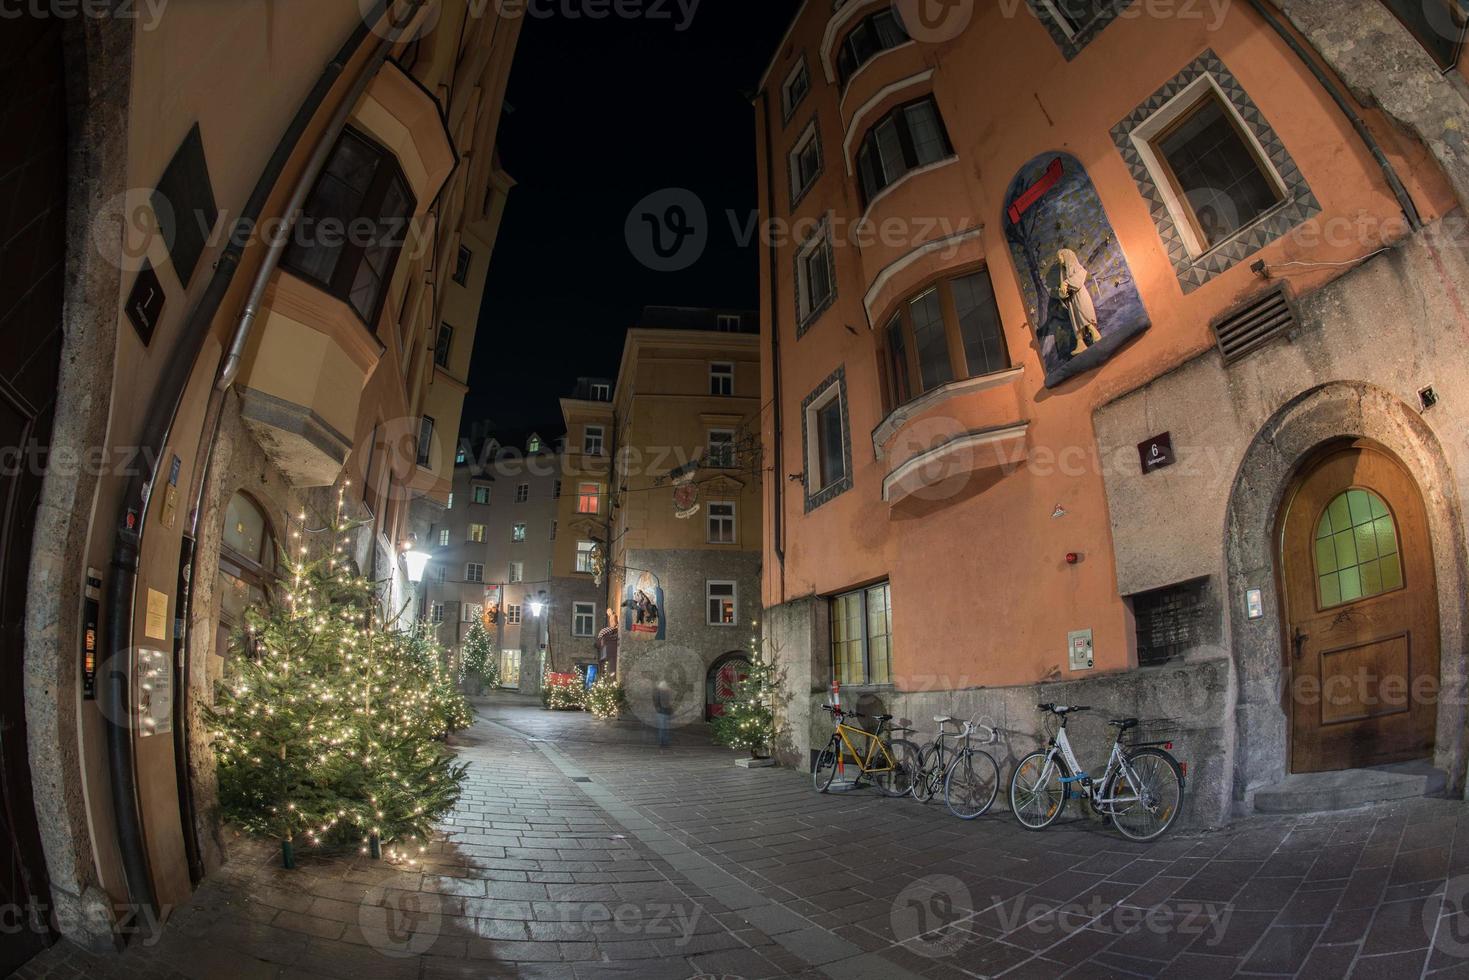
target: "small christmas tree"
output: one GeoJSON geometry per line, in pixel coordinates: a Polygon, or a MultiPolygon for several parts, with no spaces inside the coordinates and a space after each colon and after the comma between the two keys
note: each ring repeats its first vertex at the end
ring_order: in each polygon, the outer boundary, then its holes
{"type": "Polygon", "coordinates": [[[602,720],[616,719],[625,709],[627,701],[624,687],[612,674],[596,680],[584,693],[584,702],[586,709],[595,717],[602,720]]]}
{"type": "Polygon", "coordinates": [[[553,673],[548,669],[543,673],[542,694],[543,707],[548,710],[581,710],[585,703],[585,682],[582,670],[578,667],[573,674],[553,673]]]}
{"type": "Polygon", "coordinates": [[[460,681],[473,694],[498,687],[500,682],[498,660],[495,655],[493,639],[481,620],[476,619],[466,635],[460,667],[460,681]]]}
{"type": "Polygon", "coordinates": [[[713,736],[716,743],[732,748],[748,750],[752,758],[766,758],[773,750],[777,736],[776,710],[785,700],[782,687],[782,673],[777,666],[774,653],[765,657],[758,648],[758,639],[751,639],[751,660],[746,673],[736,683],[732,699],[723,705],[723,713],[714,720],[713,736]]]}

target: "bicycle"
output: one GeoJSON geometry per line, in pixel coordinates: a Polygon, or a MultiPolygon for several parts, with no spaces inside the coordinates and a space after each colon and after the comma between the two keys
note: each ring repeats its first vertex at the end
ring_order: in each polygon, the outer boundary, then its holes
{"type": "Polygon", "coordinates": [[[989,734],[985,741],[992,744],[999,736],[993,727],[978,724],[973,720],[963,723],[959,731],[947,731],[945,725],[958,723],[950,716],[939,716],[934,719],[940,726],[935,739],[921,751],[918,771],[913,781],[913,796],[921,802],[928,802],[942,789],[947,807],[956,817],[971,821],[989,810],[997,795],[1000,781],[999,766],[989,752],[971,747],[971,737],[977,729],[987,729],[989,734]],[[951,749],[947,742],[962,739],[962,747],[951,749]]]}
{"type": "Polygon", "coordinates": [[[827,704],[821,707],[832,715],[836,728],[829,742],[817,757],[813,769],[813,782],[818,792],[827,792],[839,771],[844,773],[848,759],[857,766],[858,774],[853,781],[854,788],[866,776],[884,796],[901,797],[911,792],[913,775],[916,771],[918,751],[916,745],[905,739],[892,740],[889,731],[906,732],[910,729],[890,728],[889,723],[893,716],[885,714],[876,715],[877,729],[874,733],[846,724],[846,719],[868,717],[858,712],[847,712],[839,706],[827,704]],[[859,751],[857,744],[865,745],[866,751],[859,751]]]}
{"type": "Polygon", "coordinates": [[[1118,729],[1103,776],[1095,781],[1078,763],[1066,733],[1068,715],[1089,710],[1090,706],[1069,706],[1044,703],[1037,707],[1061,719],[1045,750],[1033,752],[1020,760],[1011,778],[1010,797],[1012,811],[1021,825],[1036,832],[1051,825],[1063,810],[1075,783],[1081,783],[1081,795],[1125,837],[1141,843],[1157,839],[1173,825],[1181,809],[1186,771],[1169,752],[1171,741],[1123,743],[1124,734],[1140,725],[1137,718],[1111,719],[1108,724],[1118,729]]]}

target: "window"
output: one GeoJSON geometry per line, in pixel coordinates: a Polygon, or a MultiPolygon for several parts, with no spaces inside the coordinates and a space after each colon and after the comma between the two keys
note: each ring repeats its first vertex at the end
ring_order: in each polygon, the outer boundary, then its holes
{"type": "Polygon", "coordinates": [[[466,566],[466,582],[473,583],[484,583],[483,575],[484,567],[482,563],[468,563],[466,566]]]}
{"type": "Polygon", "coordinates": [[[978,377],[1011,367],[992,285],[986,269],[941,281],[902,304],[882,332],[890,409],[899,407],[915,397],[958,378],[978,377]],[[962,360],[955,359],[962,350],[962,360]]]}
{"type": "Polygon", "coordinates": [[[595,616],[595,604],[590,602],[573,602],[572,636],[576,637],[590,637],[594,636],[595,616]]]}
{"type": "Polygon", "coordinates": [[[884,189],[915,169],[939,162],[951,156],[953,152],[944,126],[933,97],[926,98],[895,108],[869,129],[858,150],[857,163],[863,202],[870,203],[884,189]]]}
{"type": "Polygon", "coordinates": [[[610,385],[603,383],[595,383],[590,386],[591,396],[591,400],[603,402],[610,401],[611,393],[610,385]]]}
{"type": "Polygon", "coordinates": [[[527,541],[527,524],[523,523],[517,523],[513,525],[512,534],[512,541],[518,543],[527,541]]]}
{"type": "MultiPolygon", "coordinates": [[[[226,507],[216,583],[220,601],[218,652],[223,656],[230,647],[229,636],[233,629],[245,625],[247,607],[265,605],[277,557],[276,546],[266,514],[251,497],[242,492],[233,494],[226,507]]],[[[257,658],[261,651],[252,644],[246,653],[257,658]]]]}
{"type": "Polygon", "coordinates": [[[723,501],[711,501],[707,508],[707,539],[709,543],[724,544],[732,544],[736,542],[735,503],[723,501]]]}
{"type": "Polygon", "coordinates": [[[814,118],[788,154],[788,167],[791,207],[796,206],[815,182],[822,170],[822,155],[817,122],[814,118]]]}
{"type": "Polygon", "coordinates": [[[514,497],[514,502],[518,504],[528,503],[530,487],[529,483],[522,483],[517,485],[514,497]]]}
{"type": "Polygon", "coordinates": [[[550,524],[550,531],[549,540],[554,541],[556,540],[558,525],[558,521],[553,519],[550,524]]]}
{"type": "Polygon", "coordinates": [[[445,611],[443,603],[434,602],[431,607],[431,619],[433,623],[443,623],[445,611]]]}
{"type": "Polygon", "coordinates": [[[1278,204],[1284,198],[1278,183],[1242,130],[1233,112],[1209,86],[1195,103],[1151,138],[1151,147],[1163,179],[1172,192],[1174,209],[1194,238],[1193,246],[1198,252],[1207,251],[1278,204]]]}
{"type": "Polygon", "coordinates": [[[1341,494],[1330,503],[1319,519],[1315,545],[1320,608],[1325,609],[1400,589],[1404,585],[1403,566],[1393,515],[1378,494],[1364,489],[1352,489],[1341,494]]]}
{"type": "Polygon", "coordinates": [[[553,482],[553,499],[558,499],[561,497],[562,489],[562,481],[558,479],[553,482]]]}
{"type": "Polygon", "coordinates": [[[343,133],[311,193],[292,233],[292,240],[283,262],[291,271],[345,301],[370,328],[375,327],[416,203],[392,153],[351,128],[343,133]]]}
{"type": "Polygon", "coordinates": [[[431,452],[435,423],[433,418],[425,415],[421,419],[417,448],[417,467],[428,468],[431,462],[431,452]]]}
{"type": "Polygon", "coordinates": [[[522,606],[517,604],[509,604],[506,608],[506,623],[509,625],[520,625],[522,622],[522,606]]]}
{"type": "Polygon", "coordinates": [[[718,468],[734,468],[737,460],[734,429],[709,429],[707,441],[706,457],[707,465],[718,468]]]}
{"type": "Polygon", "coordinates": [[[716,328],[718,332],[726,332],[737,333],[741,331],[743,323],[743,318],[738,314],[718,314],[716,320],[716,328]]]}
{"type": "Polygon", "coordinates": [[[808,495],[818,495],[842,483],[848,476],[848,442],[845,424],[845,407],[842,384],[832,381],[810,400],[805,410],[807,449],[808,454],[806,480],[808,495]]]}
{"type": "Polygon", "coordinates": [[[446,508],[448,510],[452,510],[454,505],[454,495],[452,491],[447,495],[446,508]]]}
{"type": "Polygon", "coordinates": [[[478,604],[465,602],[461,604],[461,610],[460,621],[463,623],[472,623],[480,619],[482,611],[482,607],[478,604]]]}
{"type": "Polygon", "coordinates": [[[448,323],[441,323],[437,336],[434,354],[434,362],[436,366],[447,369],[452,349],[453,329],[448,323]]]}
{"type": "Polygon", "coordinates": [[[737,587],[734,581],[710,581],[706,583],[707,611],[707,625],[726,626],[737,626],[737,587]]]}
{"type": "Polygon", "coordinates": [[[438,584],[444,584],[447,579],[447,566],[439,565],[435,570],[435,582],[438,584]]]}
{"type": "Polygon", "coordinates": [[[473,258],[473,252],[468,248],[462,245],[458,248],[453,279],[458,285],[466,285],[473,258]]]}
{"type": "Polygon", "coordinates": [[[578,485],[577,513],[594,515],[600,512],[601,485],[596,483],[582,483],[578,485]]]}
{"type": "Polygon", "coordinates": [[[508,578],[508,583],[519,583],[524,581],[524,567],[523,562],[516,561],[509,563],[508,578]]]}
{"type": "Polygon", "coordinates": [[[834,277],[834,260],[828,224],[824,224],[803,246],[796,257],[797,273],[797,314],[798,336],[806,331],[817,317],[829,307],[835,298],[834,277]]]}
{"type": "Polygon", "coordinates": [[[530,454],[536,454],[541,452],[542,448],[542,441],[539,436],[532,436],[529,440],[527,446],[527,452],[530,454]]]}
{"type": "Polygon", "coordinates": [[[1425,48],[1440,68],[1448,70],[1457,65],[1469,28],[1469,6],[1461,0],[1383,0],[1384,3],[1425,48]]]}
{"type": "Polygon", "coordinates": [[[803,57],[791,70],[782,86],[782,103],[783,119],[788,121],[810,90],[810,78],[808,66],[803,57]]]}
{"type": "Polygon", "coordinates": [[[450,529],[445,528],[438,531],[438,543],[440,547],[445,547],[449,546],[451,533],[450,529]]]}
{"type": "Polygon", "coordinates": [[[1074,40],[1100,16],[1110,10],[1115,4],[1116,0],[1039,0],[1042,10],[1068,40],[1074,40]]]}
{"type": "Polygon", "coordinates": [[[881,685],[891,683],[891,608],[889,583],[883,583],[834,597],[830,602],[830,620],[833,678],[842,686],[881,685]]]}
{"type": "Polygon", "coordinates": [[[579,573],[590,574],[594,573],[593,562],[595,547],[594,542],[584,540],[577,543],[577,548],[575,570],[579,573]]]}
{"type": "Polygon", "coordinates": [[[456,465],[461,465],[467,462],[468,453],[466,449],[462,446],[456,451],[455,460],[456,465]]]}
{"type": "Polygon", "coordinates": [[[710,394],[716,396],[732,396],[734,392],[734,364],[729,362],[715,362],[710,365],[709,373],[710,381],[710,394]]]}
{"type": "Polygon", "coordinates": [[[844,86],[859,69],[874,57],[909,40],[909,36],[892,8],[884,8],[859,21],[843,40],[837,55],[837,65],[840,84],[844,86]]]}
{"type": "Polygon", "coordinates": [[[474,543],[484,543],[486,536],[486,526],[482,524],[473,523],[469,525],[468,540],[474,543]]]}
{"type": "Polygon", "coordinates": [[[478,505],[486,505],[490,503],[491,489],[489,486],[477,485],[472,488],[472,503],[478,505]]]}
{"type": "Polygon", "coordinates": [[[584,443],[583,450],[584,454],[592,456],[599,456],[603,454],[605,430],[603,426],[597,425],[586,425],[584,432],[584,443]]]}

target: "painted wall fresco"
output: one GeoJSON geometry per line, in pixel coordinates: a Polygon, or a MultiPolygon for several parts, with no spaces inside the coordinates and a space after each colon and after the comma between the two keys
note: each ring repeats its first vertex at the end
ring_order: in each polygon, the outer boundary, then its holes
{"type": "Polygon", "coordinates": [[[1050,388],[1103,363],[1128,341],[1151,325],[1127,262],[1091,180],[1078,160],[1065,152],[1049,152],[1032,159],[1014,176],[1006,196],[1002,226],[1012,255],[1046,375],[1045,384],[1050,388]]]}

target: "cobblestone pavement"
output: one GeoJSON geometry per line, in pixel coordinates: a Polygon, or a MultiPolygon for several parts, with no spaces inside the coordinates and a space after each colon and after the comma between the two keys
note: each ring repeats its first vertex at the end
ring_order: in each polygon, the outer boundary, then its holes
{"type": "Polygon", "coordinates": [[[275,849],[246,841],[161,932],[119,956],[97,957],[61,944],[26,966],[22,977],[348,978],[553,977],[577,980],[794,976],[843,978],[1128,976],[1205,978],[1243,974],[1315,977],[1469,977],[1469,808],[1455,801],[1423,800],[1327,815],[1247,819],[1216,833],[1180,833],[1151,846],[1135,845],[1081,817],[1031,835],[1002,813],[960,823],[937,806],[877,798],[870,790],[819,796],[800,773],[740,769],[696,731],[661,752],[636,724],[605,725],[583,715],[552,715],[515,702],[482,704],[481,721],[454,742],[471,767],[467,793],[418,868],[395,867],[358,856],[305,856],[296,871],[280,870],[275,849]]]}

